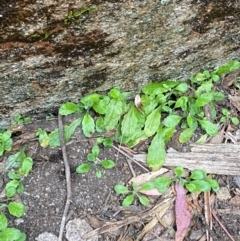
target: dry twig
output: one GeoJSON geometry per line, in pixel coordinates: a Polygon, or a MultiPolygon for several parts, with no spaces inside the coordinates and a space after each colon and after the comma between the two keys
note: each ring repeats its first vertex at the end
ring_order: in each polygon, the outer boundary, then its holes
{"type": "Polygon", "coordinates": [[[64,230],[67,216],[71,200],[71,195],[72,197],[71,190],[71,186],[70,173],[70,169],[66,151],[66,147],[64,139],[64,133],[63,128],[62,117],[59,113],[58,115],[58,119],[59,131],[60,140],[62,151],[63,158],[65,169],[65,173],[67,192],[67,197],[64,210],[62,217],[59,234],[58,241],[62,241],[63,235],[64,230]]]}

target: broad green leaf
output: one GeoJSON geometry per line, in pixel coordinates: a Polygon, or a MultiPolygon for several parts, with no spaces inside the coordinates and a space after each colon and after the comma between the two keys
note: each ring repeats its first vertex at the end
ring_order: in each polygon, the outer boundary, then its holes
{"type": "Polygon", "coordinates": [[[14,154],[9,156],[5,165],[5,169],[18,168],[26,156],[25,152],[25,148],[22,149],[22,150],[14,154]]]}
{"type": "Polygon", "coordinates": [[[174,172],[177,177],[181,177],[183,175],[184,171],[184,170],[182,166],[179,166],[175,168],[174,171],[174,172]]]}
{"type": "Polygon", "coordinates": [[[170,140],[175,130],[175,127],[163,127],[162,132],[162,136],[165,143],[168,143],[170,140]]]}
{"type": "Polygon", "coordinates": [[[16,188],[17,187],[11,186],[7,188],[6,189],[6,194],[7,198],[9,198],[13,197],[16,193],[17,192],[16,188]]]}
{"type": "Polygon", "coordinates": [[[0,240],[3,241],[15,241],[19,240],[22,236],[23,232],[22,234],[18,229],[14,228],[7,228],[3,230],[0,234],[0,240]]]}
{"type": "Polygon", "coordinates": [[[176,86],[174,90],[177,90],[181,92],[186,92],[187,91],[189,86],[187,85],[189,84],[182,82],[184,83],[180,83],[177,87],[176,86]]]}
{"type": "Polygon", "coordinates": [[[207,120],[198,120],[198,121],[200,124],[202,129],[206,131],[206,133],[210,135],[211,136],[215,136],[217,134],[218,130],[217,126],[211,122],[207,120]]]}
{"type": "Polygon", "coordinates": [[[123,143],[127,144],[130,148],[131,148],[138,144],[139,142],[148,138],[143,130],[136,130],[136,132],[131,136],[132,137],[128,139],[126,143],[126,141],[127,140],[123,139],[123,143]]]}
{"type": "Polygon", "coordinates": [[[101,178],[102,177],[102,173],[101,170],[97,169],[95,174],[96,174],[97,179],[98,178],[101,178]]]}
{"type": "Polygon", "coordinates": [[[191,116],[189,116],[188,115],[187,120],[188,127],[192,129],[193,130],[194,130],[198,127],[198,123],[196,119],[191,116]]]}
{"type": "Polygon", "coordinates": [[[165,144],[164,139],[161,133],[161,129],[160,127],[157,133],[152,140],[150,145],[148,149],[147,160],[147,164],[149,168],[153,171],[160,169],[163,164],[165,160],[166,153],[165,148],[165,144]]]}
{"type": "Polygon", "coordinates": [[[56,129],[50,133],[48,137],[49,138],[48,143],[51,148],[54,148],[61,145],[60,143],[60,139],[58,129],[56,129]]]}
{"type": "Polygon", "coordinates": [[[220,79],[220,76],[214,74],[212,75],[212,79],[215,83],[219,81],[220,81],[221,77],[220,79]]]}
{"type": "Polygon", "coordinates": [[[82,118],[81,116],[80,118],[78,118],[71,123],[70,125],[66,126],[64,126],[64,140],[67,142],[71,137],[74,133],[76,128],[81,124],[82,118]]]}
{"type": "Polygon", "coordinates": [[[112,99],[109,104],[107,108],[108,110],[104,118],[104,125],[106,130],[110,130],[114,129],[117,125],[119,120],[125,109],[124,106],[124,102],[120,100],[116,99],[112,99]]]}
{"type": "Polygon", "coordinates": [[[19,170],[19,173],[23,174],[23,176],[26,176],[24,177],[28,176],[28,175],[31,170],[33,165],[33,161],[31,157],[26,157],[23,161],[19,170]]]}
{"type": "Polygon", "coordinates": [[[97,157],[99,154],[100,150],[98,145],[94,145],[92,148],[92,154],[95,156],[93,157],[97,157]]]}
{"type": "Polygon", "coordinates": [[[8,224],[8,221],[4,213],[1,213],[0,216],[0,231],[2,231],[7,228],[8,224]]]}
{"type": "Polygon", "coordinates": [[[211,92],[213,96],[213,100],[218,101],[224,100],[226,97],[223,93],[219,92],[211,92]]]}
{"type": "Polygon", "coordinates": [[[14,216],[19,218],[19,217],[23,216],[23,215],[25,211],[25,207],[22,203],[16,202],[10,202],[7,207],[8,207],[8,210],[10,214],[14,216]]]}
{"type": "Polygon", "coordinates": [[[17,186],[17,190],[16,190],[18,194],[19,194],[23,193],[24,189],[24,187],[22,183],[20,181],[18,188],[17,186]]]}
{"type": "Polygon", "coordinates": [[[76,168],[76,172],[80,174],[82,174],[86,173],[91,169],[91,165],[88,163],[84,163],[80,165],[76,168]]]}
{"type": "Polygon", "coordinates": [[[217,69],[218,70],[214,71],[215,74],[220,75],[229,73],[235,70],[240,68],[240,62],[235,60],[233,60],[217,69]]]}
{"type": "Polygon", "coordinates": [[[104,138],[105,137],[101,136],[97,138],[96,143],[99,144],[103,143],[104,139],[104,138]]]}
{"type": "Polygon", "coordinates": [[[204,170],[196,169],[195,170],[191,172],[190,178],[192,179],[196,179],[200,180],[205,178],[206,176],[206,172],[204,170]]]}
{"type": "Polygon", "coordinates": [[[197,98],[197,99],[195,103],[196,106],[199,107],[204,106],[209,103],[213,100],[213,96],[212,93],[205,93],[201,95],[197,98]]]}
{"type": "Polygon", "coordinates": [[[209,71],[205,70],[204,72],[203,70],[203,74],[208,78],[212,77],[211,76],[209,71]]]}
{"type": "MultiPolygon", "coordinates": [[[[11,137],[12,134],[11,131],[5,131],[2,135],[2,137],[0,139],[2,139],[3,142],[7,140],[11,137]]],[[[0,134],[1,136],[1,132],[0,134]]]]}
{"type": "Polygon", "coordinates": [[[121,194],[125,194],[129,193],[129,192],[128,188],[123,185],[119,184],[118,184],[114,186],[114,189],[116,193],[121,194]]]}
{"type": "Polygon", "coordinates": [[[168,116],[164,119],[164,125],[167,127],[176,127],[180,121],[181,121],[182,117],[174,114],[172,114],[168,116]]]}
{"type": "Polygon", "coordinates": [[[38,141],[39,139],[40,144],[43,148],[47,147],[49,142],[49,138],[47,133],[46,131],[41,129],[42,128],[38,128],[38,131],[36,132],[36,136],[38,136],[38,141]]]}
{"type": "Polygon", "coordinates": [[[159,177],[153,180],[155,181],[153,181],[155,188],[161,193],[167,192],[166,191],[167,189],[172,182],[172,180],[170,178],[166,177],[159,177]]]}
{"type": "Polygon", "coordinates": [[[143,184],[140,189],[141,191],[145,191],[150,190],[155,188],[154,182],[147,182],[143,184]]]}
{"type": "Polygon", "coordinates": [[[239,123],[239,119],[236,117],[231,117],[231,120],[234,125],[238,125],[239,123]]]}
{"type": "Polygon", "coordinates": [[[199,73],[195,76],[190,78],[191,81],[195,83],[201,82],[200,83],[205,80],[207,79],[206,75],[202,73],[199,73]]]}
{"type": "Polygon", "coordinates": [[[22,176],[20,174],[16,173],[13,171],[9,171],[8,174],[7,173],[9,179],[17,179],[15,180],[19,179],[18,180],[22,178],[22,176]]]}
{"type": "Polygon", "coordinates": [[[103,144],[105,147],[112,147],[113,145],[113,140],[110,138],[106,137],[105,139],[104,137],[103,144]]]}
{"type": "Polygon", "coordinates": [[[145,114],[148,115],[157,107],[158,103],[159,102],[157,98],[156,98],[152,96],[145,95],[141,96],[141,99],[142,109],[145,114]]]}
{"type": "Polygon", "coordinates": [[[153,113],[150,113],[147,117],[145,124],[144,131],[146,135],[147,136],[149,137],[155,134],[157,131],[159,127],[160,123],[161,115],[159,109],[159,108],[156,109],[151,112],[153,113]]]}
{"type": "Polygon", "coordinates": [[[212,90],[213,86],[213,84],[211,80],[207,81],[203,83],[201,83],[201,84],[197,89],[195,92],[195,96],[198,97],[202,95],[202,93],[210,92],[212,90]]]}
{"type": "Polygon", "coordinates": [[[150,202],[148,198],[145,196],[139,194],[137,195],[139,200],[141,204],[145,206],[149,205],[149,201],[150,202]]]}
{"type": "Polygon", "coordinates": [[[87,158],[88,162],[89,161],[95,162],[96,158],[93,153],[88,153],[87,158]]]}
{"type": "Polygon", "coordinates": [[[183,130],[180,135],[179,138],[180,143],[186,143],[190,140],[194,133],[194,130],[190,128],[186,128],[188,129],[183,130]]]}
{"type": "Polygon", "coordinates": [[[182,110],[185,111],[186,111],[187,107],[188,97],[186,96],[181,96],[183,97],[178,98],[175,104],[174,108],[179,108],[180,106],[182,110]]]}
{"type": "Polygon", "coordinates": [[[78,109],[78,108],[76,104],[71,102],[68,102],[62,105],[61,106],[59,110],[59,112],[60,114],[65,116],[71,114],[76,113],[78,109]]]}
{"type": "Polygon", "coordinates": [[[205,181],[207,181],[210,185],[214,192],[217,192],[219,189],[219,185],[217,181],[213,179],[207,179],[209,178],[205,179],[205,181]]]}
{"type": "Polygon", "coordinates": [[[91,137],[92,135],[95,131],[95,126],[94,119],[92,118],[88,112],[84,115],[82,123],[82,128],[83,132],[86,137],[91,137]]]}
{"type": "Polygon", "coordinates": [[[201,144],[205,143],[208,137],[208,135],[206,134],[202,135],[196,142],[197,144],[201,144]]]}
{"type": "Polygon", "coordinates": [[[184,186],[189,190],[187,191],[194,192],[206,192],[211,190],[211,186],[207,181],[203,180],[195,180],[191,181],[184,186]]]}
{"type": "Polygon", "coordinates": [[[130,195],[129,195],[126,197],[124,199],[122,203],[122,206],[125,207],[129,206],[133,203],[134,197],[134,195],[132,194],[130,195]]]}
{"type": "Polygon", "coordinates": [[[121,97],[121,92],[119,87],[114,87],[116,88],[111,89],[109,93],[110,96],[115,99],[120,99],[121,97]]]}
{"type": "Polygon", "coordinates": [[[115,165],[114,161],[110,160],[103,160],[100,164],[106,169],[110,169],[114,167],[115,165]]]}
{"type": "Polygon", "coordinates": [[[107,96],[103,96],[103,97],[98,100],[100,101],[95,102],[92,107],[93,107],[94,111],[98,113],[99,114],[105,114],[107,110],[107,107],[110,101],[110,98],[107,96]]]}
{"type": "Polygon", "coordinates": [[[94,93],[93,94],[89,94],[89,95],[83,97],[80,101],[83,105],[84,104],[86,109],[93,106],[95,102],[96,103],[98,101],[101,96],[101,95],[94,93]]]}
{"type": "Polygon", "coordinates": [[[149,83],[142,88],[142,92],[147,95],[155,95],[165,92],[166,89],[165,89],[161,83],[157,82],[158,83],[149,83]]]}
{"type": "Polygon", "coordinates": [[[96,120],[96,131],[99,132],[103,132],[105,129],[104,122],[104,118],[101,116],[97,118],[99,119],[96,120]]]}

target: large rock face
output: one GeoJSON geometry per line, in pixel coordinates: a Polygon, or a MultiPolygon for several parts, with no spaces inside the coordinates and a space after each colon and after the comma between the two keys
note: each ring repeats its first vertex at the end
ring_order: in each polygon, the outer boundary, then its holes
{"type": "Polygon", "coordinates": [[[234,59],[240,59],[240,2],[231,0],[171,0],[143,0],[139,1],[111,0],[107,1],[97,0],[9,0],[0,2],[0,129],[7,126],[11,117],[19,113],[29,115],[51,112],[57,108],[60,104],[68,100],[76,101],[84,94],[95,91],[103,91],[117,85],[125,89],[138,91],[146,82],[172,78],[185,79],[203,69],[212,69],[234,59]]]}

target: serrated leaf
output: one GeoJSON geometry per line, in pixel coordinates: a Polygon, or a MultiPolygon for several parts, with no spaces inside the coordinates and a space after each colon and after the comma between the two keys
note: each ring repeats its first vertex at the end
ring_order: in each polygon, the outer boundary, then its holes
{"type": "Polygon", "coordinates": [[[148,198],[145,196],[139,194],[137,195],[139,200],[141,204],[145,206],[149,205],[149,201],[150,202],[148,198]]]}
{"type": "Polygon", "coordinates": [[[91,137],[92,135],[95,131],[95,125],[94,120],[88,112],[84,115],[82,123],[82,128],[83,132],[86,137],[91,137]]]}
{"type": "Polygon", "coordinates": [[[94,111],[98,113],[99,114],[105,114],[107,110],[107,107],[109,103],[110,99],[108,96],[105,96],[100,99],[98,100],[100,101],[95,102],[92,107],[93,107],[94,111]]]}
{"type": "Polygon", "coordinates": [[[13,197],[16,193],[17,190],[16,189],[14,186],[9,186],[11,187],[6,188],[6,194],[7,198],[13,197]]]}
{"type": "Polygon", "coordinates": [[[160,113],[159,108],[158,108],[154,110],[147,116],[144,128],[144,131],[147,137],[149,137],[155,134],[157,131],[160,125],[161,114],[160,113]]]}
{"type": "Polygon", "coordinates": [[[88,108],[93,106],[94,104],[94,103],[98,102],[98,101],[101,96],[101,95],[94,93],[92,94],[90,94],[83,97],[80,101],[81,103],[85,105],[85,108],[88,108]]]}
{"type": "Polygon", "coordinates": [[[115,162],[111,160],[103,160],[100,164],[106,169],[110,169],[114,167],[115,166],[115,162]]]}
{"type": "Polygon", "coordinates": [[[198,120],[198,121],[200,124],[202,129],[206,131],[206,133],[210,135],[211,136],[215,136],[217,134],[218,130],[217,126],[211,122],[207,120],[198,120]]]}
{"type": "Polygon", "coordinates": [[[23,161],[19,169],[19,174],[20,172],[23,176],[27,177],[25,176],[29,176],[28,175],[31,170],[33,165],[33,161],[31,157],[26,157],[23,161]]]}
{"type": "Polygon", "coordinates": [[[174,171],[174,172],[177,177],[181,177],[183,175],[184,171],[184,170],[182,166],[179,166],[175,168],[174,171]]]}
{"type": "Polygon", "coordinates": [[[8,221],[4,213],[1,213],[0,216],[0,231],[2,231],[7,228],[8,224],[8,221]]]}
{"type": "Polygon", "coordinates": [[[0,240],[5,241],[16,241],[20,239],[22,237],[23,233],[21,233],[18,229],[14,228],[7,228],[3,230],[0,234],[0,240]]]}
{"type": "Polygon", "coordinates": [[[158,83],[149,83],[142,88],[142,92],[145,94],[150,95],[156,95],[164,92],[165,90],[165,89],[161,83],[157,82],[158,83]]]}
{"type": "Polygon", "coordinates": [[[23,215],[25,211],[25,207],[22,203],[16,202],[10,202],[7,207],[10,214],[14,216],[19,218],[19,217],[23,216],[23,215]]]}
{"type": "Polygon", "coordinates": [[[59,112],[60,114],[65,116],[71,114],[76,113],[78,109],[78,108],[76,104],[71,102],[68,102],[62,105],[61,106],[59,110],[59,112]]]}
{"type": "Polygon", "coordinates": [[[213,96],[212,93],[205,93],[201,95],[200,95],[197,99],[195,103],[195,104],[197,107],[201,107],[206,105],[212,101],[213,100],[213,96]]]}
{"type": "Polygon", "coordinates": [[[159,177],[153,180],[154,186],[160,193],[163,193],[167,191],[167,189],[172,182],[172,180],[170,178],[166,177],[159,177]]]}
{"type": "Polygon", "coordinates": [[[22,149],[22,150],[14,154],[9,156],[5,164],[5,169],[18,168],[26,156],[25,152],[25,148],[22,149]]]}
{"type": "Polygon", "coordinates": [[[86,173],[91,169],[91,165],[88,163],[84,163],[80,165],[76,168],[76,172],[80,174],[82,174],[86,173]]]}
{"type": "Polygon", "coordinates": [[[122,203],[122,206],[125,207],[129,206],[133,203],[134,197],[133,193],[132,195],[127,195],[129,196],[125,197],[122,203]]]}
{"type": "Polygon", "coordinates": [[[129,192],[128,188],[123,185],[119,184],[118,184],[114,186],[114,189],[116,193],[121,194],[125,194],[129,193],[129,192]]]}
{"type": "Polygon", "coordinates": [[[164,119],[164,125],[167,127],[176,127],[180,121],[181,121],[182,117],[174,114],[172,114],[168,116],[164,119]]]}
{"type": "Polygon", "coordinates": [[[207,174],[206,173],[204,170],[196,169],[192,171],[190,177],[192,179],[196,179],[200,180],[205,178],[207,174]]]}
{"type": "Polygon", "coordinates": [[[190,128],[186,128],[188,129],[183,130],[180,135],[179,138],[179,142],[182,143],[186,143],[190,140],[194,133],[194,130],[190,128]]]}
{"type": "Polygon", "coordinates": [[[206,192],[211,190],[211,186],[207,181],[203,180],[194,180],[192,181],[191,181],[185,185],[188,190],[188,191],[193,192],[206,192]]]}
{"type": "Polygon", "coordinates": [[[164,139],[161,133],[161,129],[160,127],[157,133],[152,140],[150,145],[148,149],[147,160],[147,164],[149,168],[153,171],[160,169],[163,164],[165,160],[166,153],[165,148],[165,144],[164,139]]]}

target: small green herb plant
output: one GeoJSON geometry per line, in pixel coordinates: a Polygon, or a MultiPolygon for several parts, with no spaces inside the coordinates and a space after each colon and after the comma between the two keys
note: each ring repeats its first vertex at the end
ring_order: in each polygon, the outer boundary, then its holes
{"type": "MultiPolygon", "coordinates": [[[[28,175],[31,170],[33,165],[33,161],[31,157],[27,157],[25,153],[25,147],[22,150],[14,154],[9,156],[5,165],[5,170],[10,170],[8,173],[8,177],[10,180],[6,185],[5,189],[7,198],[9,199],[13,198],[16,193],[22,193],[24,189],[22,182],[24,178],[28,175]]],[[[0,241],[22,241],[26,240],[26,234],[17,229],[12,227],[8,227],[8,220],[5,214],[6,208],[9,214],[15,217],[22,217],[25,211],[25,207],[21,202],[10,201],[8,204],[4,203],[0,203],[0,241]]]]}
{"type": "Polygon", "coordinates": [[[220,122],[224,123],[228,123],[230,122],[235,125],[237,125],[235,126],[239,125],[239,120],[238,118],[231,115],[230,111],[225,108],[223,108],[222,111],[222,117],[220,118],[220,122]]]}
{"type": "Polygon", "coordinates": [[[149,201],[147,197],[138,193],[142,191],[148,191],[153,189],[157,189],[161,193],[166,192],[168,188],[171,184],[175,182],[179,182],[183,186],[190,192],[206,192],[212,190],[216,192],[220,189],[217,181],[207,176],[206,172],[202,170],[197,169],[193,170],[188,178],[183,177],[184,171],[183,167],[179,166],[174,169],[175,177],[171,178],[165,177],[164,176],[158,177],[151,181],[145,183],[139,187],[136,183],[132,183],[132,192],[126,186],[118,184],[114,186],[115,192],[119,194],[129,194],[123,199],[122,206],[130,206],[133,202],[135,197],[139,198],[140,203],[144,205],[148,205],[149,201]]]}
{"type": "Polygon", "coordinates": [[[2,156],[3,155],[5,151],[10,151],[12,147],[12,140],[11,135],[12,135],[11,131],[2,131],[4,132],[0,132],[0,156],[2,156]]]}
{"type": "Polygon", "coordinates": [[[98,138],[97,139],[97,143],[93,146],[91,151],[87,156],[88,163],[84,163],[78,166],[76,170],[76,172],[80,174],[84,174],[88,172],[91,168],[93,164],[94,165],[97,166],[96,175],[100,179],[102,175],[102,171],[97,167],[100,166],[105,169],[111,169],[115,166],[115,162],[112,160],[101,160],[98,158],[100,151],[99,145],[102,144],[106,147],[111,147],[113,144],[112,140],[109,138],[100,137],[98,138]]]}
{"type": "Polygon", "coordinates": [[[13,117],[12,124],[11,122],[12,126],[13,126],[21,124],[29,123],[31,120],[31,118],[29,117],[22,117],[22,115],[18,114],[17,115],[13,117]]]}

